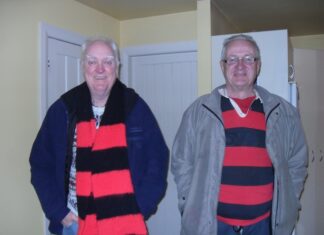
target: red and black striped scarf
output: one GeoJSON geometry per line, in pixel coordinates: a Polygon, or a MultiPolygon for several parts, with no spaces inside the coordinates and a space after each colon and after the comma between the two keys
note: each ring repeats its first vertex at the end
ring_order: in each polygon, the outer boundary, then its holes
{"type": "Polygon", "coordinates": [[[76,185],[79,219],[79,226],[78,235],[125,235],[127,234],[146,235],[147,231],[143,216],[140,212],[135,197],[129,166],[127,148],[125,119],[124,96],[123,94],[125,87],[117,80],[112,89],[108,100],[98,129],[96,129],[96,122],[94,118],[89,91],[83,95],[82,100],[86,102],[85,106],[78,105],[77,114],[77,134],[76,185]]]}

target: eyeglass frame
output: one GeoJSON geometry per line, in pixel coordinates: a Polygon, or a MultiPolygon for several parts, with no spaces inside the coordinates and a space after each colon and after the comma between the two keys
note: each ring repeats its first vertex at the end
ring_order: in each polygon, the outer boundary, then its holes
{"type": "Polygon", "coordinates": [[[254,56],[250,55],[246,55],[242,57],[234,56],[235,55],[231,56],[230,56],[224,59],[222,59],[223,62],[228,65],[236,65],[242,60],[245,66],[246,65],[252,65],[261,58],[254,56]],[[229,63],[228,60],[230,59],[235,60],[229,63]]]}
{"type": "MultiPolygon", "coordinates": [[[[117,62],[115,56],[111,55],[109,55],[100,60],[104,67],[112,67],[118,65],[118,60],[117,62]],[[110,63],[105,63],[106,61],[110,63]]],[[[85,65],[89,67],[96,67],[99,63],[99,59],[97,57],[90,55],[86,55],[85,58],[85,65]],[[89,64],[90,61],[94,62],[94,64],[89,64]]]]}

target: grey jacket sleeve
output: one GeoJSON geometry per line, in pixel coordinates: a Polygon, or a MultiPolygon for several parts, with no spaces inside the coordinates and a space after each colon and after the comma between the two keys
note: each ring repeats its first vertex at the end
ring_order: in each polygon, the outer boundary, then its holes
{"type": "Polygon", "coordinates": [[[177,186],[178,194],[178,204],[181,215],[183,212],[187,196],[189,192],[191,182],[193,174],[194,156],[193,145],[194,147],[194,134],[192,121],[192,117],[190,114],[190,108],[184,114],[179,128],[174,141],[171,156],[171,172],[173,173],[175,181],[177,186]]]}
{"type": "Polygon", "coordinates": [[[298,112],[295,110],[296,112],[294,116],[295,117],[292,121],[291,134],[291,139],[289,149],[289,156],[288,163],[289,173],[290,173],[297,198],[300,198],[304,185],[305,180],[307,175],[308,157],[308,150],[305,136],[298,112]]]}

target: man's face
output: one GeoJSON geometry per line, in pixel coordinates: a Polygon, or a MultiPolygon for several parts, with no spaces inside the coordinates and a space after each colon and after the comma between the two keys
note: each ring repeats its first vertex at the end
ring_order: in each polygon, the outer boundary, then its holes
{"type": "Polygon", "coordinates": [[[253,60],[256,56],[256,50],[250,42],[243,40],[238,40],[231,42],[228,46],[225,57],[226,62],[222,61],[220,63],[226,82],[226,86],[229,91],[234,92],[240,92],[249,91],[253,88],[254,82],[259,72],[261,64],[260,60],[253,60]]]}
{"type": "Polygon", "coordinates": [[[96,42],[90,46],[87,50],[86,57],[84,63],[84,73],[85,79],[90,91],[91,95],[93,99],[105,97],[107,97],[111,89],[117,78],[117,70],[118,66],[114,57],[112,49],[105,44],[101,42],[96,42]]]}

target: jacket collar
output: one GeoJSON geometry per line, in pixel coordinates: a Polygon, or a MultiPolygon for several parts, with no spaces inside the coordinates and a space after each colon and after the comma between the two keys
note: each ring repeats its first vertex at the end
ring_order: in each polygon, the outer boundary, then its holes
{"type": "Polygon", "coordinates": [[[280,105],[282,101],[281,100],[278,96],[271,93],[264,88],[259,86],[255,85],[255,90],[257,91],[261,98],[262,99],[264,111],[266,116],[268,116],[269,113],[273,111],[272,110],[280,105]]]}
{"type": "MultiPolygon", "coordinates": [[[[254,88],[261,99],[261,100],[264,105],[264,110],[266,117],[276,106],[280,105],[281,101],[279,97],[270,93],[270,92],[263,88],[259,86],[255,85],[254,88]]],[[[208,96],[207,94],[206,99],[201,103],[215,114],[221,117],[221,113],[220,100],[221,96],[219,92],[219,89],[224,89],[226,85],[222,85],[218,87],[216,87],[208,96]]]]}

